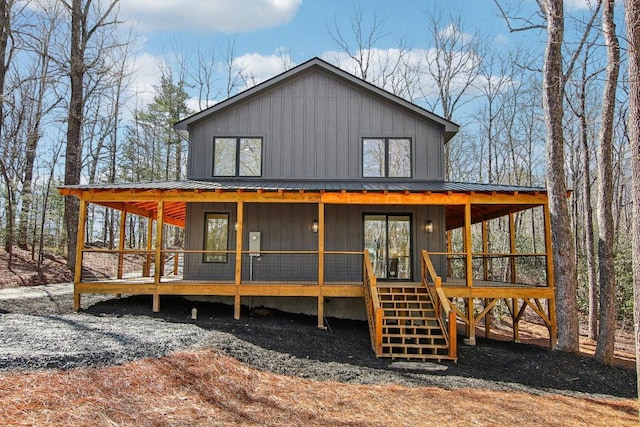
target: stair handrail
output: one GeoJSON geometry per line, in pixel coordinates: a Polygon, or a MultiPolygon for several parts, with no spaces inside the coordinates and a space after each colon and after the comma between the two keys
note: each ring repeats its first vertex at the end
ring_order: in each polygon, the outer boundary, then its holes
{"type": "Polygon", "coordinates": [[[363,280],[365,300],[371,341],[374,353],[378,356],[382,354],[382,323],[383,311],[379,299],[377,289],[376,279],[368,250],[364,250],[363,263],[363,280]]]}
{"type": "Polygon", "coordinates": [[[432,262],[427,251],[422,249],[422,282],[429,293],[435,305],[436,314],[439,321],[449,349],[449,357],[457,360],[457,316],[443,290],[441,277],[437,274],[432,262]],[[443,320],[447,322],[447,328],[444,327],[443,320]],[[429,278],[434,285],[430,285],[429,278]]]}

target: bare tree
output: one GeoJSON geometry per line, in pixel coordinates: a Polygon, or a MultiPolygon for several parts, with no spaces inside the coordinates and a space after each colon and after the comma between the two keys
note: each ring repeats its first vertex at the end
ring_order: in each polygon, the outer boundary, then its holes
{"type": "Polygon", "coordinates": [[[613,361],[616,323],[616,312],[615,303],[616,289],[613,246],[614,240],[613,215],[612,211],[614,182],[612,169],[613,157],[613,129],[615,116],[616,92],[620,63],[620,48],[617,36],[615,32],[614,12],[615,0],[606,0],[603,9],[603,31],[607,48],[607,76],[605,82],[602,104],[602,124],[598,152],[598,229],[599,233],[598,246],[600,301],[600,315],[598,340],[595,355],[596,359],[610,365],[613,361]]]}
{"type": "Polygon", "coordinates": [[[543,72],[543,103],[545,114],[547,157],[547,188],[553,240],[554,279],[556,287],[556,310],[558,325],[558,350],[577,352],[579,348],[577,289],[577,275],[575,245],[572,234],[567,198],[567,188],[565,178],[564,137],[563,132],[564,102],[564,92],[567,79],[571,74],[588,38],[596,18],[599,14],[600,2],[584,27],[584,31],[565,67],[563,52],[565,18],[562,0],[538,0],[537,2],[546,24],[536,24],[529,19],[520,20],[523,24],[521,28],[514,28],[511,24],[513,18],[508,15],[497,0],[494,0],[511,31],[520,31],[535,28],[546,28],[547,38],[543,72]]]}
{"type": "Polygon", "coordinates": [[[342,30],[336,18],[334,22],[333,30],[329,30],[329,33],[338,46],[339,50],[344,53],[352,60],[355,65],[354,74],[364,80],[372,82],[371,70],[374,65],[375,47],[379,41],[387,35],[384,31],[384,24],[386,19],[380,15],[377,11],[373,11],[369,17],[362,3],[358,2],[354,4],[353,13],[349,15],[350,31],[349,35],[342,30]],[[352,36],[355,40],[353,42],[349,41],[352,36]]]}
{"type": "MultiPolygon", "coordinates": [[[[83,111],[85,106],[84,79],[86,72],[98,63],[99,53],[92,59],[88,54],[90,43],[102,29],[114,25],[118,22],[113,18],[118,0],[110,0],[104,10],[94,4],[92,0],[62,0],[71,15],[70,48],[69,66],[70,90],[69,110],[67,126],[67,140],[65,154],[65,185],[79,184],[81,172],[83,111]]],[[[79,200],[68,196],[65,200],[65,211],[64,215],[67,235],[67,264],[70,269],[75,269],[77,235],[79,214],[79,200]]]]}
{"type": "MultiPolygon", "coordinates": [[[[471,101],[474,97],[471,92],[478,77],[481,64],[480,57],[483,55],[479,52],[483,47],[483,42],[478,33],[470,34],[465,32],[463,22],[459,15],[456,17],[449,15],[445,24],[445,19],[440,12],[434,11],[428,16],[429,22],[429,29],[433,48],[429,49],[424,60],[422,72],[423,76],[420,80],[420,90],[423,100],[432,111],[439,111],[446,120],[453,120],[456,110],[471,101]]],[[[449,179],[451,174],[450,157],[452,140],[445,147],[445,178],[449,179]]]]}
{"type": "Polygon", "coordinates": [[[567,201],[567,190],[565,181],[563,119],[564,80],[562,47],[564,38],[564,13],[562,0],[545,0],[539,2],[545,15],[547,24],[547,45],[545,54],[543,78],[543,103],[546,115],[547,166],[549,208],[551,216],[551,223],[554,235],[554,276],[556,287],[558,330],[558,349],[574,352],[579,349],[576,293],[577,288],[576,264],[567,201]]]}
{"type": "Polygon", "coordinates": [[[34,34],[25,34],[25,44],[27,49],[31,50],[35,57],[35,63],[33,70],[29,72],[30,77],[24,84],[28,85],[30,94],[26,97],[31,101],[25,152],[25,163],[22,187],[22,199],[17,241],[19,246],[26,250],[29,220],[32,203],[32,189],[34,166],[38,145],[40,141],[42,124],[45,116],[59,104],[61,97],[52,93],[53,82],[57,79],[50,66],[52,53],[51,48],[54,35],[60,20],[61,10],[58,3],[52,3],[50,8],[44,9],[42,14],[38,14],[37,21],[34,25],[34,34]]]}
{"type": "MultiPolygon", "coordinates": [[[[640,217],[640,82],[638,78],[640,74],[640,0],[625,0],[625,19],[628,41],[628,52],[629,104],[628,128],[631,152],[632,172],[632,190],[633,212],[632,246],[634,294],[634,322],[636,355],[640,355],[640,222],[636,219],[640,217]]],[[[638,378],[638,391],[640,397],[640,357],[636,357],[636,370],[638,378]]]]}
{"type": "MultiPolygon", "coordinates": [[[[587,265],[588,307],[588,337],[593,340],[597,340],[598,316],[597,305],[598,301],[595,247],[594,240],[594,228],[592,194],[591,161],[591,154],[593,147],[590,136],[590,119],[587,104],[587,99],[592,81],[598,76],[601,70],[590,73],[590,64],[589,59],[592,55],[592,49],[595,43],[589,43],[585,48],[578,78],[569,80],[574,82],[575,90],[572,95],[568,89],[566,95],[567,104],[578,121],[577,138],[580,146],[571,150],[573,163],[577,163],[581,159],[580,165],[573,166],[573,185],[577,187],[580,177],[582,182],[582,198],[580,198],[577,190],[573,201],[575,237],[579,241],[578,235],[582,234],[584,240],[583,244],[587,265]],[[579,211],[584,215],[584,221],[577,220],[579,211]],[[578,227],[584,222],[584,227],[581,234],[578,227]],[[583,203],[582,210],[577,209],[579,202],[583,203]],[[582,177],[578,176],[581,171],[582,177]]],[[[578,249],[580,245],[576,244],[576,256],[579,256],[578,249]]]]}

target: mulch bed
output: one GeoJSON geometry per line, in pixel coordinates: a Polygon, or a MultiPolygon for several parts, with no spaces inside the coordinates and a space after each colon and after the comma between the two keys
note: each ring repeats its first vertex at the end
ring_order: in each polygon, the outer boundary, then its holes
{"type": "MultiPolygon", "coordinates": [[[[85,313],[100,316],[148,316],[162,319],[169,322],[192,323],[206,330],[225,332],[261,348],[300,359],[331,363],[336,362],[364,368],[389,370],[392,361],[384,358],[377,358],[372,351],[366,322],[328,318],[326,330],[317,328],[315,317],[285,313],[274,310],[253,310],[243,307],[240,320],[233,320],[233,308],[223,304],[189,301],[180,297],[162,297],[161,313],[152,313],[151,296],[135,296],[120,299],[110,299],[96,303],[87,309],[85,313]],[[191,320],[191,311],[195,307],[198,312],[197,320],[191,320]]],[[[610,396],[622,398],[637,398],[636,370],[604,365],[591,358],[550,350],[541,346],[477,338],[477,346],[462,345],[463,336],[459,336],[458,363],[443,362],[449,369],[439,372],[430,372],[429,376],[444,376],[461,377],[508,385],[505,389],[521,386],[542,393],[548,392],[610,396]]],[[[233,350],[226,349],[229,355],[264,370],[279,371],[277,364],[263,363],[247,354],[233,354],[233,350]]]]}

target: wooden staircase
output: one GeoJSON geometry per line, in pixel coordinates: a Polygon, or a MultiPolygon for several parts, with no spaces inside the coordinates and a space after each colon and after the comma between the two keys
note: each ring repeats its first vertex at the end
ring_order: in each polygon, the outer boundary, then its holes
{"type": "Polygon", "coordinates": [[[387,283],[378,283],[376,287],[382,314],[381,349],[380,357],[390,357],[396,359],[415,359],[420,360],[433,359],[437,360],[454,359],[449,353],[449,347],[442,323],[438,317],[431,297],[427,289],[420,283],[393,284],[387,283]]]}

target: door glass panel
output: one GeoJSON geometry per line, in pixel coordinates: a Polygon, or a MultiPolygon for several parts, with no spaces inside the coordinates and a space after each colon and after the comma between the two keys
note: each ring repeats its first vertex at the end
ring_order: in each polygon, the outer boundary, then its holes
{"type": "Polygon", "coordinates": [[[366,215],[364,221],[364,242],[365,248],[369,253],[373,268],[374,273],[377,278],[387,278],[387,263],[386,216],[382,215],[366,215]]]}
{"type": "Polygon", "coordinates": [[[375,276],[379,279],[400,280],[411,280],[411,230],[410,215],[364,215],[364,240],[365,249],[369,252],[375,276]]]}
{"type": "Polygon", "coordinates": [[[388,252],[389,256],[388,265],[389,263],[388,277],[397,279],[406,280],[410,278],[410,220],[408,216],[388,216],[388,252]]]}

